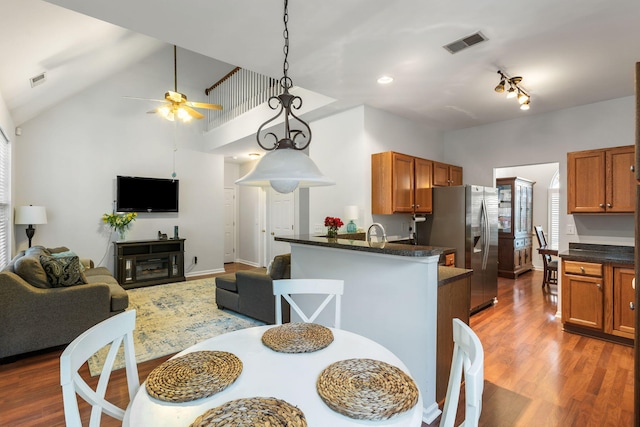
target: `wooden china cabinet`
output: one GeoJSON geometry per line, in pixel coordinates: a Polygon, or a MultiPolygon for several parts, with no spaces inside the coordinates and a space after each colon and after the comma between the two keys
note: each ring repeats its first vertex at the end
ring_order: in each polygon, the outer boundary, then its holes
{"type": "Polygon", "coordinates": [[[496,184],[498,191],[499,204],[498,229],[499,240],[498,253],[498,275],[514,279],[523,273],[532,270],[533,266],[532,260],[533,190],[534,181],[518,177],[496,179],[496,184]]]}

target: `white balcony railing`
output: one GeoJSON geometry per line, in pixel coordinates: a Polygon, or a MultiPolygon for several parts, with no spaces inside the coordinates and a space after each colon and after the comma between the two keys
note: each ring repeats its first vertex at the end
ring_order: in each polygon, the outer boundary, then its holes
{"type": "Polygon", "coordinates": [[[223,110],[208,110],[208,131],[232,120],[267,101],[272,96],[278,96],[280,89],[278,80],[252,71],[237,67],[204,92],[208,95],[208,103],[223,105],[223,110]]]}

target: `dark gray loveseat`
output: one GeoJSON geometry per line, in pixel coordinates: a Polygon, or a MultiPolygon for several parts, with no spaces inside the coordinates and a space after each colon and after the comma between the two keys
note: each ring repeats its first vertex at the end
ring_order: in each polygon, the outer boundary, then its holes
{"type": "Polygon", "coordinates": [[[49,256],[53,253],[68,252],[68,248],[64,247],[49,249],[38,246],[21,252],[0,272],[0,359],[24,353],[67,344],[87,329],[117,313],[124,311],[128,305],[128,295],[105,267],[93,268],[93,261],[83,260],[84,269],[83,276],[87,283],[71,286],[51,287],[40,261],[40,255],[49,256]]]}
{"type": "MultiPolygon", "coordinates": [[[[269,274],[265,268],[257,268],[252,270],[240,271],[216,277],[216,303],[219,309],[228,309],[262,321],[268,324],[275,324],[275,298],[273,294],[272,280],[290,278],[290,254],[276,256],[271,264],[269,274]]],[[[284,322],[289,322],[290,305],[283,299],[282,309],[284,322]]]]}

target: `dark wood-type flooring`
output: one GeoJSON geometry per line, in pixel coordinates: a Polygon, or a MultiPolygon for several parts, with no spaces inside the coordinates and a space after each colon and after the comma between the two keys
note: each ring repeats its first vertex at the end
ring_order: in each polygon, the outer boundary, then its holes
{"type": "MultiPolygon", "coordinates": [[[[517,280],[499,279],[498,304],[471,317],[471,325],[482,341],[485,353],[485,385],[480,426],[504,426],[633,426],[633,348],[563,332],[559,320],[555,317],[557,302],[554,287],[551,293],[543,293],[540,287],[541,272],[533,272],[520,276],[517,280]]],[[[65,426],[61,390],[59,384],[59,358],[62,348],[25,357],[0,367],[0,426],[65,426]]],[[[112,374],[108,395],[113,402],[124,406],[128,400],[123,369],[112,374]]],[[[144,379],[154,367],[169,357],[168,356],[139,364],[140,379],[144,379]]],[[[81,412],[86,423],[91,408],[81,401],[81,412]]],[[[103,415],[103,426],[119,426],[119,422],[103,415]]],[[[231,264],[226,266],[229,272],[245,267],[231,264]]],[[[429,427],[440,425],[437,419],[429,427]]],[[[86,368],[83,375],[89,376],[86,368]]]]}

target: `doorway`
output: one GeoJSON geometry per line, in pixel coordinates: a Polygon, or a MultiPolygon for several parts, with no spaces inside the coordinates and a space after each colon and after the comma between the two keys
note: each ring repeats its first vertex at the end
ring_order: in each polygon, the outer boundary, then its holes
{"type": "MultiPolygon", "coordinates": [[[[513,177],[521,177],[535,182],[533,189],[533,225],[541,225],[547,236],[552,237],[549,231],[558,233],[559,215],[559,162],[494,168],[494,183],[496,178],[513,177]]],[[[533,265],[536,270],[541,270],[544,268],[542,258],[537,253],[538,245],[537,240],[532,232],[532,238],[533,244],[532,257],[533,265]]]]}
{"type": "Polygon", "coordinates": [[[290,253],[290,243],[275,241],[273,236],[285,236],[295,234],[295,203],[297,190],[291,193],[283,194],[277,192],[270,187],[267,188],[267,228],[266,259],[267,263],[277,255],[290,253]]]}
{"type": "Polygon", "coordinates": [[[235,193],[235,188],[225,188],[224,191],[224,257],[223,261],[225,264],[235,262],[235,241],[236,231],[235,226],[236,222],[235,193]]]}

